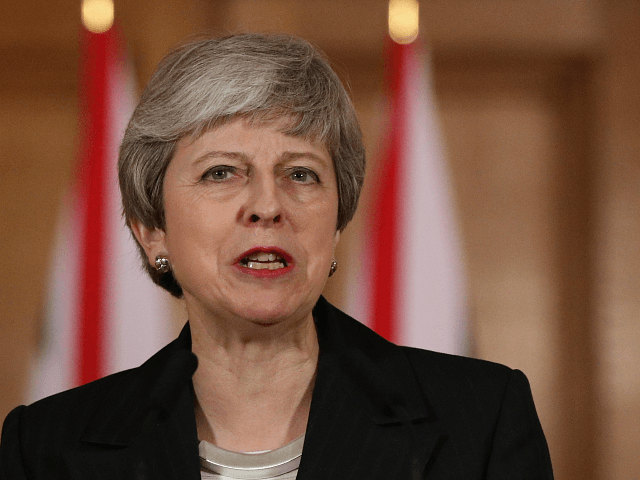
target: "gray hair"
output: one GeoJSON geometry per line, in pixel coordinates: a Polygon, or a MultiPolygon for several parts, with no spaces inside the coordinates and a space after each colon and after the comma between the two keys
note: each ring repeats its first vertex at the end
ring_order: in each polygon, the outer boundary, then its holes
{"type": "MultiPolygon", "coordinates": [[[[361,133],[354,108],[344,87],[323,56],[305,40],[287,35],[240,34],[218,39],[210,38],[187,43],[170,52],[160,63],[152,76],[128,125],[120,149],[118,166],[124,216],[129,227],[136,221],[149,228],[166,228],[162,193],[165,173],[180,139],[188,135],[197,137],[206,131],[240,117],[259,122],[270,122],[276,119],[287,119],[283,134],[324,142],[332,158],[337,180],[339,202],[336,230],[343,230],[354,215],[364,179],[365,157],[361,133]]],[[[171,272],[160,273],[149,263],[142,246],[138,243],[144,266],[154,282],[179,298],[183,291],[171,272]]]]}

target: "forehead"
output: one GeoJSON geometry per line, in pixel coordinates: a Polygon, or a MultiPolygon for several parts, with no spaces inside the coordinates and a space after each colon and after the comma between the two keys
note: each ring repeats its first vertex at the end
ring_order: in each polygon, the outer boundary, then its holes
{"type": "Polygon", "coordinates": [[[193,153],[200,151],[204,152],[210,148],[232,151],[238,149],[239,154],[245,149],[252,151],[275,147],[287,150],[291,149],[294,153],[308,151],[325,158],[332,163],[332,156],[325,142],[320,139],[318,135],[296,135],[289,132],[293,121],[289,118],[272,118],[268,121],[263,118],[257,119],[238,116],[210,127],[201,133],[186,135],[177,144],[176,155],[187,150],[193,153]]]}
{"type": "Polygon", "coordinates": [[[303,139],[314,145],[323,144],[330,153],[331,149],[328,132],[331,128],[327,120],[319,117],[310,118],[306,113],[295,114],[282,108],[272,108],[220,117],[206,122],[196,127],[183,138],[190,138],[192,142],[206,133],[231,123],[241,122],[248,127],[268,127],[290,137],[303,139]]]}

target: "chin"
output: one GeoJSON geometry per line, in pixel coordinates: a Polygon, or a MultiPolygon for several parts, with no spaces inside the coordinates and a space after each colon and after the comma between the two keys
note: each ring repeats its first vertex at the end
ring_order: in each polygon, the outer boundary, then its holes
{"type": "Polygon", "coordinates": [[[281,322],[292,316],[293,310],[279,306],[262,306],[258,308],[249,308],[251,309],[243,308],[237,310],[237,315],[259,325],[270,326],[281,322]]]}
{"type": "MultiPolygon", "coordinates": [[[[236,305],[235,311],[237,315],[259,325],[268,326],[280,323],[297,315],[304,314],[304,309],[302,304],[295,301],[290,297],[276,299],[273,294],[270,295],[256,295],[251,298],[250,302],[246,302],[236,305]],[[250,307],[248,305],[256,305],[250,307]]],[[[314,307],[310,305],[309,309],[314,307]]]]}

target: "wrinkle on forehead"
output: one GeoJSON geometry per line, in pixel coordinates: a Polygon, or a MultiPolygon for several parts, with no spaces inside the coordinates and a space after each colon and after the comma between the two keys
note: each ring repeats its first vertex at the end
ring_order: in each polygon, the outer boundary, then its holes
{"type": "Polygon", "coordinates": [[[328,130],[322,121],[318,120],[310,122],[303,113],[295,113],[282,109],[270,109],[268,110],[257,110],[250,112],[219,117],[194,129],[191,133],[187,134],[182,138],[189,138],[189,143],[195,141],[207,132],[238,120],[242,120],[247,126],[256,127],[270,127],[284,135],[305,140],[313,144],[323,144],[328,151],[332,151],[330,144],[328,130]]]}

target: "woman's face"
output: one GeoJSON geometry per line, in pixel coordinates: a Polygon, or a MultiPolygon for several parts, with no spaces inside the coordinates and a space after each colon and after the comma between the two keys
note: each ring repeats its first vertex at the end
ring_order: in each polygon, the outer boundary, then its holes
{"type": "Polygon", "coordinates": [[[339,237],[336,227],[338,206],[337,187],[332,158],[324,145],[285,135],[277,131],[277,125],[252,125],[241,118],[209,131],[196,140],[188,137],[181,140],[166,172],[163,194],[166,229],[147,232],[150,260],[160,253],[169,256],[173,272],[183,290],[189,314],[212,314],[220,318],[231,316],[257,323],[273,323],[288,318],[302,318],[308,316],[324,287],[339,237]]]}

